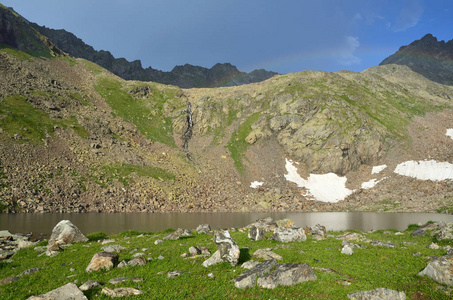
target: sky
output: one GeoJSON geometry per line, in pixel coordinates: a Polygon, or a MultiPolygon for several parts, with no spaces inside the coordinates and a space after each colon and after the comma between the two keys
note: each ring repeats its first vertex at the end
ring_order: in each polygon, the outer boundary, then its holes
{"type": "Polygon", "coordinates": [[[0,0],[3,5],[14,8],[17,12],[30,21],[54,29],[64,29],[74,34],[95,49],[110,51],[116,58],[123,57],[130,61],[141,59],[142,66],[167,71],[178,65],[191,64],[209,68],[218,63],[232,63],[241,71],[249,72],[255,69],[267,69],[281,74],[309,70],[333,71],[350,70],[358,72],[378,64],[401,47],[421,38],[427,33],[431,33],[440,40],[448,41],[453,39],[453,1],[447,0],[254,0],[58,0],[0,0]]]}

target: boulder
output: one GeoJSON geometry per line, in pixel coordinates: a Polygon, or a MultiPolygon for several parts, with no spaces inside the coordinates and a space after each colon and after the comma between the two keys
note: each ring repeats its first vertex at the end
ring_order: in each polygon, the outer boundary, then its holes
{"type": "Polygon", "coordinates": [[[441,240],[447,240],[445,239],[452,240],[453,238],[453,234],[451,230],[448,229],[450,228],[445,227],[441,229],[440,230],[435,238],[440,241],[441,240]]]}
{"type": "Polygon", "coordinates": [[[268,260],[273,259],[277,260],[281,260],[283,259],[282,256],[279,255],[275,253],[268,249],[258,249],[253,253],[253,257],[268,260]]]}
{"type": "Polygon", "coordinates": [[[115,266],[118,263],[119,255],[115,253],[107,252],[99,252],[94,255],[86,269],[86,272],[97,271],[98,271],[102,269],[109,270],[115,266]]]}
{"type": "Polygon", "coordinates": [[[200,234],[207,234],[211,232],[211,228],[209,224],[200,224],[196,229],[197,233],[200,234]]]}
{"type": "Polygon", "coordinates": [[[219,250],[217,250],[213,255],[202,263],[202,264],[204,267],[208,267],[219,263],[223,262],[221,255],[219,250]]]}
{"type": "Polygon", "coordinates": [[[188,272],[186,271],[174,270],[176,271],[171,271],[167,273],[167,277],[169,278],[173,278],[178,277],[183,274],[188,272]]]}
{"type": "Polygon", "coordinates": [[[303,229],[302,228],[294,227],[284,228],[286,227],[280,227],[282,228],[277,228],[274,232],[271,237],[271,239],[284,243],[298,241],[306,241],[307,238],[303,229]]]}
{"type": "Polygon", "coordinates": [[[62,245],[66,245],[75,242],[85,242],[89,239],[85,237],[79,229],[68,220],[62,220],[53,228],[51,236],[48,243],[46,255],[50,256],[56,254],[53,252],[60,250],[62,245]]]}
{"type": "Polygon", "coordinates": [[[351,255],[353,254],[353,249],[347,244],[345,245],[344,246],[341,251],[342,254],[351,255]]]}
{"type": "Polygon", "coordinates": [[[223,261],[227,262],[233,266],[237,265],[239,259],[240,253],[240,249],[236,243],[231,237],[229,232],[225,230],[226,231],[220,231],[215,233],[214,241],[216,244],[220,253],[220,257],[221,257],[223,261]]]}
{"type": "Polygon", "coordinates": [[[431,278],[437,282],[443,284],[450,286],[453,286],[453,253],[449,252],[449,254],[438,258],[430,262],[422,271],[417,274],[420,276],[426,276],[431,278]]]}
{"type": "Polygon", "coordinates": [[[313,227],[310,227],[310,232],[314,235],[325,236],[327,231],[325,226],[319,225],[321,224],[317,224],[313,227]]]}
{"type": "Polygon", "coordinates": [[[262,240],[265,239],[265,230],[261,228],[255,227],[257,226],[252,226],[249,231],[248,234],[248,236],[251,240],[256,241],[262,240]]]}
{"type": "Polygon", "coordinates": [[[240,288],[254,287],[258,278],[263,275],[267,274],[273,270],[278,264],[275,259],[271,259],[258,264],[251,269],[242,274],[236,278],[234,280],[235,287],[240,288]]]}
{"type": "Polygon", "coordinates": [[[277,225],[270,216],[266,218],[261,218],[252,223],[245,227],[248,229],[252,228],[250,227],[255,227],[263,229],[267,232],[270,231],[274,231],[277,227],[277,225]]]}
{"type": "Polygon", "coordinates": [[[107,287],[104,287],[101,292],[111,297],[124,297],[134,295],[139,295],[144,293],[144,291],[143,291],[128,287],[123,287],[119,288],[111,289],[107,287]]]}
{"type": "Polygon", "coordinates": [[[132,267],[135,266],[141,266],[146,265],[147,261],[144,256],[138,256],[130,260],[127,264],[132,267]]]}
{"type": "Polygon", "coordinates": [[[405,300],[406,296],[404,292],[400,292],[393,290],[385,288],[378,288],[378,289],[367,291],[362,291],[354,293],[349,294],[347,295],[349,299],[360,300],[405,300]]]}
{"type": "Polygon", "coordinates": [[[280,219],[282,220],[278,220],[274,223],[276,223],[277,227],[287,227],[285,228],[293,226],[294,222],[292,220],[288,219],[280,219]]]}
{"type": "Polygon", "coordinates": [[[307,264],[303,263],[297,264],[289,263],[284,264],[280,264],[273,272],[266,276],[257,279],[257,285],[264,288],[273,289],[279,285],[288,286],[307,281],[312,281],[318,279],[314,272],[312,268],[307,264]]]}
{"type": "Polygon", "coordinates": [[[164,237],[163,238],[163,239],[168,240],[177,240],[182,236],[188,236],[192,234],[191,230],[179,228],[177,230],[171,233],[164,237]]]}
{"type": "Polygon", "coordinates": [[[49,300],[86,300],[88,299],[78,287],[73,283],[68,283],[68,284],[53,290],[43,295],[30,297],[29,299],[38,300],[38,299],[49,300]]]}

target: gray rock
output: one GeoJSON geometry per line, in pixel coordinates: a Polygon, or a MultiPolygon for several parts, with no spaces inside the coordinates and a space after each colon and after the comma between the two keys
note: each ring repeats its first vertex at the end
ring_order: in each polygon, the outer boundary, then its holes
{"type": "Polygon", "coordinates": [[[197,247],[192,246],[189,248],[189,252],[191,256],[193,256],[201,254],[201,249],[200,249],[197,247]]]}
{"type": "Polygon", "coordinates": [[[179,276],[185,273],[187,273],[187,271],[183,271],[175,270],[176,271],[171,271],[167,273],[167,277],[170,278],[174,278],[179,276]]]}
{"type": "Polygon", "coordinates": [[[254,287],[258,278],[263,275],[267,274],[273,270],[278,264],[275,259],[271,259],[258,264],[254,267],[234,279],[235,283],[234,283],[236,288],[241,288],[254,287]]]}
{"type": "Polygon", "coordinates": [[[287,286],[294,285],[301,282],[310,281],[316,280],[317,278],[312,268],[307,264],[303,263],[299,264],[287,263],[278,265],[275,271],[264,277],[258,278],[257,282],[258,286],[265,288],[272,289],[280,285],[287,286]]]}
{"type": "Polygon", "coordinates": [[[101,248],[101,249],[106,252],[115,252],[120,253],[121,251],[126,250],[126,248],[120,245],[108,245],[101,248]]]}
{"type": "Polygon", "coordinates": [[[177,240],[182,236],[189,236],[192,234],[190,230],[186,229],[178,228],[177,230],[171,233],[164,237],[162,238],[165,240],[177,240]]]}
{"type": "Polygon", "coordinates": [[[261,228],[255,227],[257,226],[252,226],[249,231],[248,233],[248,237],[252,240],[255,241],[264,240],[265,238],[265,230],[261,228]]]}
{"type": "Polygon", "coordinates": [[[99,252],[94,255],[86,269],[86,272],[97,271],[101,270],[102,269],[109,270],[115,266],[118,262],[119,257],[118,254],[109,252],[99,252]]]}
{"type": "Polygon", "coordinates": [[[86,291],[88,290],[97,288],[101,286],[99,283],[93,280],[88,280],[88,281],[81,285],[79,288],[81,291],[86,291]]]}
{"type": "Polygon", "coordinates": [[[418,228],[416,229],[412,232],[411,236],[424,236],[426,233],[426,231],[422,229],[418,228]]]}
{"type": "Polygon", "coordinates": [[[430,262],[422,271],[417,274],[420,276],[426,276],[438,282],[449,286],[453,286],[453,253],[440,257],[430,262]]]}
{"type": "Polygon", "coordinates": [[[61,250],[61,246],[64,245],[70,244],[74,242],[85,242],[89,239],[85,237],[79,229],[68,220],[62,220],[53,228],[51,236],[48,243],[46,255],[51,256],[55,254],[54,252],[61,250]]]}
{"type": "Polygon", "coordinates": [[[124,260],[122,260],[117,266],[117,268],[122,268],[128,265],[126,261],[124,260]]]}
{"type": "Polygon", "coordinates": [[[160,255],[158,257],[159,260],[163,260],[166,258],[164,256],[160,255]]]}
{"type": "Polygon", "coordinates": [[[115,239],[105,239],[103,240],[102,240],[101,244],[104,245],[114,242],[115,242],[115,239]]]}
{"type": "Polygon", "coordinates": [[[388,243],[376,240],[372,240],[370,241],[371,245],[376,246],[386,247],[391,248],[395,248],[396,246],[396,245],[392,243],[388,243]]]}
{"type": "Polygon", "coordinates": [[[216,244],[220,253],[220,257],[226,262],[230,263],[233,266],[237,265],[239,258],[240,254],[240,250],[238,246],[235,241],[233,241],[228,231],[220,231],[215,233],[214,241],[216,244]]]}
{"type": "Polygon", "coordinates": [[[164,241],[159,239],[155,241],[154,244],[157,245],[164,243],[164,241]]]}
{"type": "Polygon", "coordinates": [[[114,278],[109,280],[109,283],[112,284],[117,284],[121,283],[125,281],[140,282],[144,281],[143,280],[143,278],[137,277],[131,277],[133,278],[125,277],[117,277],[119,278],[114,278]]]}
{"type": "Polygon", "coordinates": [[[310,227],[310,230],[313,235],[325,236],[327,231],[325,226],[319,225],[321,224],[316,224],[314,227],[310,227]]]}
{"type": "Polygon", "coordinates": [[[127,264],[132,267],[135,266],[141,266],[146,265],[147,261],[144,256],[138,256],[129,261],[127,264]]]}
{"type": "Polygon", "coordinates": [[[241,267],[245,269],[251,269],[255,267],[255,266],[259,264],[259,262],[258,261],[250,260],[251,261],[244,262],[241,267]]]}
{"type": "Polygon", "coordinates": [[[267,232],[270,231],[274,231],[277,227],[277,225],[270,216],[266,218],[261,218],[250,224],[245,228],[251,229],[249,228],[254,227],[255,227],[263,229],[267,232]]]}
{"type": "Polygon", "coordinates": [[[211,232],[211,228],[209,224],[200,224],[196,229],[197,233],[200,234],[207,234],[211,232]]]}
{"type": "Polygon", "coordinates": [[[18,276],[30,275],[31,274],[35,273],[39,271],[39,268],[35,267],[36,268],[31,268],[24,271],[19,275],[18,276]]]}
{"type": "Polygon", "coordinates": [[[279,255],[268,249],[258,249],[253,253],[253,257],[268,260],[273,259],[277,260],[281,260],[283,259],[282,256],[279,255]]]}
{"type": "Polygon", "coordinates": [[[393,290],[385,288],[378,288],[378,289],[367,291],[362,291],[354,293],[349,294],[347,295],[349,299],[360,300],[405,300],[406,296],[404,292],[400,292],[393,290]]]}
{"type": "Polygon", "coordinates": [[[344,246],[341,251],[342,254],[351,255],[353,254],[353,249],[347,244],[345,245],[344,246]]]}
{"type": "Polygon", "coordinates": [[[283,228],[277,228],[274,232],[271,237],[271,239],[281,242],[287,243],[288,242],[302,241],[306,241],[307,238],[303,229],[301,228],[293,227],[287,228],[281,227],[283,228]]]}
{"type": "Polygon", "coordinates": [[[0,280],[0,286],[3,285],[11,283],[19,280],[19,278],[15,276],[11,276],[0,280]]]}
{"type": "Polygon", "coordinates": [[[217,250],[213,255],[202,263],[202,266],[207,267],[223,262],[221,255],[219,250],[217,250]]]}
{"type": "Polygon", "coordinates": [[[448,239],[450,240],[453,239],[453,233],[446,227],[442,228],[442,230],[441,228],[436,237],[438,241],[448,239]]]}
{"type": "Polygon", "coordinates": [[[356,233],[352,232],[348,232],[342,235],[338,236],[337,237],[338,240],[357,241],[360,241],[364,239],[365,237],[363,235],[356,233]]]}
{"type": "Polygon", "coordinates": [[[107,287],[104,287],[101,292],[111,297],[124,297],[134,295],[139,295],[144,293],[144,291],[143,291],[128,287],[126,287],[111,289],[107,287]]]}
{"type": "Polygon", "coordinates": [[[343,240],[342,245],[343,246],[347,245],[352,249],[365,249],[366,247],[366,246],[353,243],[350,242],[346,240],[343,240]]]}
{"type": "Polygon", "coordinates": [[[53,290],[43,295],[38,296],[29,298],[29,299],[62,300],[86,300],[88,299],[78,287],[73,283],[68,283],[68,284],[53,290]]]}

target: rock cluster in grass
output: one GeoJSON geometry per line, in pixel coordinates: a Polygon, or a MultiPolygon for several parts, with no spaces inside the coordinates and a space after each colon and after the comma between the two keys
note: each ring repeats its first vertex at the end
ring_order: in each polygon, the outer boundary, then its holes
{"type": "Polygon", "coordinates": [[[22,234],[13,234],[6,230],[0,230],[0,260],[10,259],[14,254],[21,249],[29,247],[36,243],[29,241],[30,235],[22,234]]]}
{"type": "MultiPolygon", "coordinates": [[[[271,218],[261,219],[247,227],[251,240],[255,241],[254,237],[266,238],[265,231],[273,231],[270,238],[278,242],[276,247],[256,249],[251,257],[262,261],[249,260],[242,263],[242,268],[249,269],[234,279],[234,286],[240,289],[258,286],[262,288],[273,289],[279,286],[291,286],[302,282],[318,280],[314,270],[329,273],[341,274],[332,269],[312,267],[305,263],[278,263],[285,258],[272,251],[276,249],[291,247],[285,243],[292,241],[306,241],[306,235],[312,235],[314,243],[321,238],[329,237],[324,226],[318,225],[302,229],[287,221],[275,222],[271,218]],[[284,234],[278,239],[274,238],[280,233],[284,234]]],[[[150,248],[142,248],[143,253],[136,248],[128,252],[135,257],[128,261],[124,260],[118,265],[118,253],[127,249],[119,245],[111,244],[116,240],[105,240],[99,244],[110,244],[101,248],[105,251],[95,253],[85,272],[108,271],[113,268],[141,266],[146,265],[145,252],[150,248]]],[[[203,266],[208,267],[214,264],[225,262],[233,266],[239,265],[240,249],[238,245],[232,238],[228,230],[215,231],[213,240],[218,249],[211,257],[203,262],[203,266]]],[[[448,286],[453,286],[453,249],[449,246],[445,246],[446,255],[432,258],[428,265],[417,275],[429,277],[441,284],[448,286]]],[[[342,253],[354,255],[353,249],[366,249],[370,247],[382,247],[393,248],[398,245],[392,243],[369,239],[363,234],[352,232],[347,232],[336,237],[342,241],[342,253]]],[[[87,299],[82,291],[99,288],[103,285],[90,279],[79,287],[71,283],[40,296],[33,296],[28,299],[87,299]]],[[[398,300],[406,298],[406,293],[385,288],[379,288],[374,290],[364,291],[348,294],[349,299],[393,299],[398,300]]],[[[414,237],[419,236],[420,230],[436,239],[441,240],[447,239],[453,227],[453,223],[437,222],[421,226],[412,232],[417,232],[414,237]]],[[[111,297],[122,297],[141,294],[145,292],[131,287],[111,288],[104,286],[100,292],[111,297]]],[[[41,271],[37,268],[31,268],[15,276],[11,276],[0,280],[0,285],[13,283],[23,277],[41,271]]],[[[208,248],[200,246],[190,246],[188,256],[198,257],[210,255],[208,248]]],[[[108,283],[112,285],[128,282],[139,283],[145,279],[138,277],[118,277],[110,279],[108,283]]],[[[170,241],[188,234],[189,230],[180,229],[168,235],[170,241]]],[[[185,270],[173,270],[167,272],[167,278],[173,278],[189,272],[185,270]]],[[[197,230],[203,234],[211,232],[210,226],[205,224],[197,230]]],[[[433,243],[426,248],[439,249],[439,245],[433,243]]],[[[344,280],[341,284],[350,285],[352,281],[344,280]]],[[[401,242],[405,245],[413,245],[413,242],[401,242]]],[[[215,277],[213,273],[206,275],[211,278],[215,277]]],[[[70,229],[74,227],[78,230],[72,223],[70,229]]],[[[3,231],[4,236],[10,236],[3,231]]]]}

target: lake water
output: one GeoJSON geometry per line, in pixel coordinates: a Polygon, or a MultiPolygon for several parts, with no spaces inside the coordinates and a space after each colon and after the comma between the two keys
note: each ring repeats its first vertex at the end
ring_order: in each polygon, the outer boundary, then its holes
{"type": "Polygon", "coordinates": [[[429,221],[440,221],[453,222],[453,215],[426,213],[384,213],[362,212],[290,212],[286,213],[151,213],[121,213],[113,214],[103,213],[69,214],[52,213],[46,214],[0,214],[0,230],[8,230],[13,233],[33,233],[35,238],[41,233],[45,233],[49,237],[54,226],[61,220],[69,220],[85,234],[101,231],[110,234],[117,233],[128,230],[151,232],[161,231],[170,228],[180,228],[194,229],[200,224],[209,224],[214,229],[237,227],[243,227],[260,218],[271,216],[275,220],[288,218],[294,221],[295,225],[300,227],[313,226],[319,223],[329,230],[339,231],[352,229],[366,231],[373,229],[378,230],[390,229],[405,230],[409,224],[425,223],[429,221]]]}

